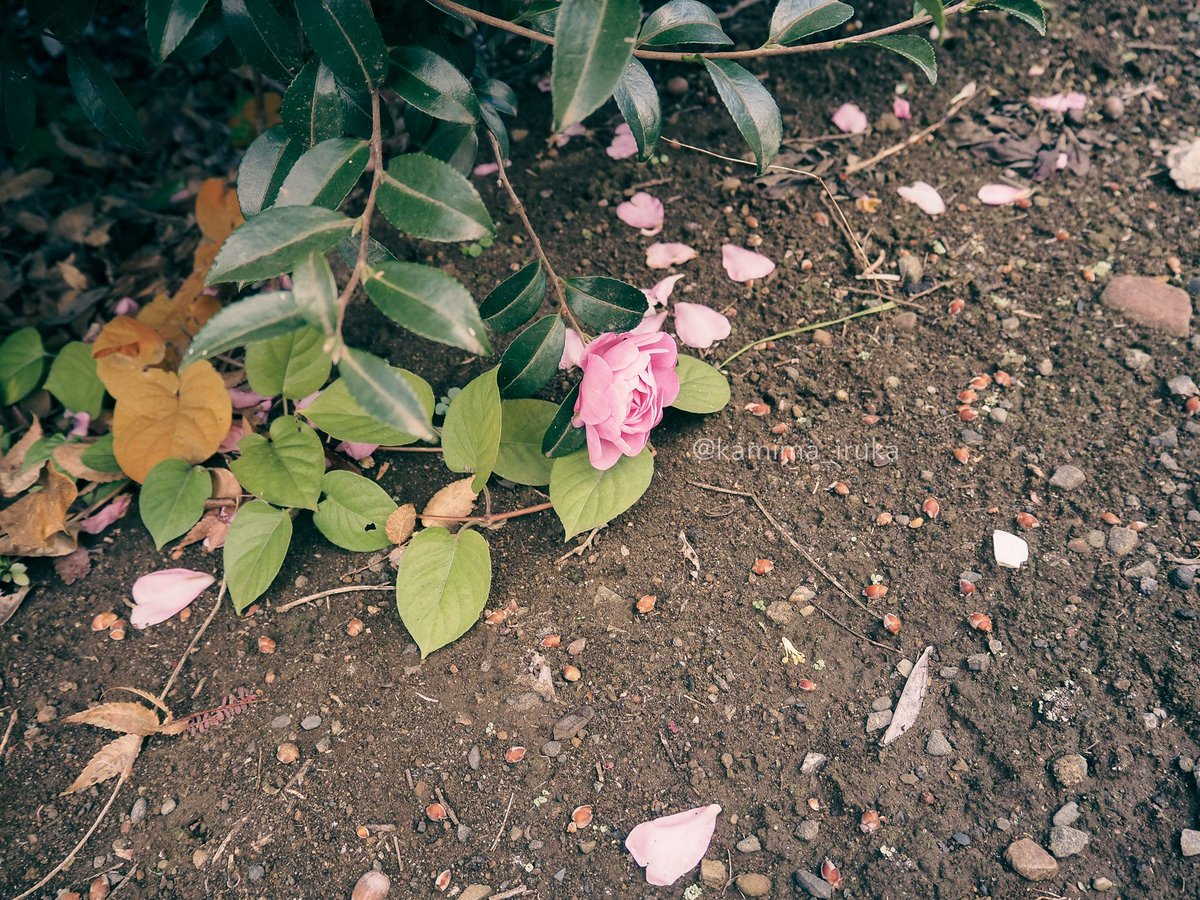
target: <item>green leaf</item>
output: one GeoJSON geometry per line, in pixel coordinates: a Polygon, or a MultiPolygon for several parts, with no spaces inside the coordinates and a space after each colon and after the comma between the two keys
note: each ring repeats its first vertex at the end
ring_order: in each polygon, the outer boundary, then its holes
{"type": "Polygon", "coordinates": [[[484,323],[493,330],[502,333],[514,330],[529,320],[538,310],[544,301],[547,287],[547,277],[539,261],[534,260],[506,279],[490,292],[480,305],[479,312],[484,323]]]}
{"type": "Polygon", "coordinates": [[[280,188],[291,168],[304,152],[304,147],[301,141],[289,137],[283,126],[277,125],[265,131],[254,140],[243,155],[238,171],[237,190],[239,205],[244,216],[250,218],[273,204],[280,188]]]}
{"type": "Polygon", "coordinates": [[[583,428],[576,427],[572,425],[579,393],[579,385],[576,384],[558,408],[545,433],[541,448],[543,455],[553,459],[567,456],[586,446],[586,434],[583,428]]]}
{"type": "Polygon", "coordinates": [[[928,13],[937,29],[940,37],[944,38],[946,29],[945,24],[945,17],[944,6],[942,0],[916,0],[916,5],[928,13]]]}
{"type": "Polygon", "coordinates": [[[450,62],[427,48],[418,46],[401,46],[391,50],[391,71],[387,84],[412,106],[437,119],[473,126],[481,116],[479,102],[466,77],[450,62]]]}
{"type": "Polygon", "coordinates": [[[590,276],[568,279],[566,283],[566,296],[569,307],[584,323],[599,332],[621,332],[630,330],[641,322],[648,307],[646,295],[639,289],[619,280],[603,276],[590,276]]]}
{"type": "Polygon", "coordinates": [[[707,414],[717,412],[726,406],[730,398],[730,389],[728,381],[722,373],[712,366],[694,357],[680,354],[678,358],[676,371],[680,382],[680,392],[671,406],[686,412],[707,414]]]}
{"type": "MultiPolygon", "coordinates": [[[[390,446],[404,446],[416,442],[419,438],[409,433],[380,424],[377,419],[367,413],[352,396],[343,379],[337,379],[302,412],[315,426],[336,440],[390,446]]],[[[407,383],[411,392],[415,394],[422,412],[422,421],[430,428],[435,405],[434,393],[428,383],[417,374],[395,367],[394,372],[407,383]]]]}
{"type": "Polygon", "coordinates": [[[481,102],[491,106],[501,114],[514,117],[518,115],[518,99],[514,90],[505,82],[498,79],[487,79],[479,84],[476,90],[478,97],[481,102]]]}
{"type": "Polygon", "coordinates": [[[722,59],[712,60],[705,58],[704,63],[720,97],[755,156],[760,174],[775,160],[782,138],[782,120],[778,107],[770,94],[754,75],[736,63],[722,59]]]}
{"type": "Polygon", "coordinates": [[[279,506],[315,509],[325,466],[324,450],[320,438],[312,428],[294,416],[282,416],[272,421],[269,429],[270,439],[254,433],[246,435],[237,445],[242,457],[229,462],[229,467],[245,489],[261,499],[279,506]]]}
{"type": "Polygon", "coordinates": [[[168,542],[186,533],[204,515],[205,503],[212,494],[212,478],[208,471],[198,466],[193,466],[181,459],[174,458],[161,461],[149,472],[139,493],[138,502],[140,517],[155,542],[156,549],[160,549],[168,542]]]}
{"type": "Polygon", "coordinates": [[[477,157],[479,144],[476,128],[443,121],[436,121],[428,135],[420,144],[421,150],[428,155],[448,164],[456,171],[465,176],[469,175],[477,157]]]}
{"type": "Polygon", "coordinates": [[[639,159],[645,160],[653,154],[661,134],[661,107],[659,97],[652,79],[641,62],[634,57],[628,63],[625,71],[614,93],[614,98],[638,146],[639,159]]]}
{"type": "Polygon", "coordinates": [[[422,153],[410,153],[393,158],[388,164],[377,195],[377,203],[381,212],[397,230],[410,236],[444,242],[474,241],[495,235],[493,221],[477,191],[462,174],[443,161],[422,153]]]}
{"type": "Polygon", "coordinates": [[[113,452],[113,436],[111,432],[100,437],[82,453],[80,458],[83,464],[96,471],[107,473],[115,473],[122,472],[113,452]]]}
{"type": "Polygon", "coordinates": [[[285,511],[275,508],[260,500],[254,500],[244,505],[237,511],[227,533],[223,556],[226,581],[236,611],[239,615],[264,593],[279,573],[287,553],[293,532],[291,516],[285,511]]]}
{"type": "Polygon", "coordinates": [[[975,7],[975,9],[993,9],[1003,11],[1014,17],[1035,29],[1039,35],[1045,36],[1047,27],[1045,9],[1037,0],[992,0],[992,2],[982,3],[975,7]]]}
{"type": "Polygon", "coordinates": [[[245,222],[226,239],[207,277],[206,284],[240,281],[245,282],[267,279],[288,271],[301,259],[314,252],[325,252],[354,229],[354,221],[332,210],[309,206],[293,206],[268,209],[245,222]]]}
{"type": "Polygon", "coordinates": [[[313,327],[303,327],[279,336],[250,344],[246,349],[245,362],[246,375],[252,389],[263,396],[272,397],[281,395],[290,399],[302,399],[320,389],[329,377],[332,365],[329,355],[324,352],[325,334],[313,327]]]}
{"type": "Polygon", "coordinates": [[[161,63],[174,51],[189,33],[205,9],[207,0],[146,0],[146,26],[152,60],[157,63],[161,63]]]}
{"type": "Polygon", "coordinates": [[[716,13],[707,5],[696,0],[672,0],[652,12],[643,23],[638,39],[639,46],[666,46],[699,44],[704,45],[729,46],[734,43],[723,31],[716,13]]]}
{"type": "Polygon", "coordinates": [[[280,82],[289,83],[301,68],[302,60],[298,28],[294,19],[284,19],[269,0],[222,0],[222,22],[229,37],[243,60],[266,76],[280,82]]]}
{"type": "Polygon", "coordinates": [[[770,23],[768,45],[788,45],[796,43],[809,35],[837,27],[852,18],[854,11],[852,7],[838,0],[780,0],[775,9],[770,23]]]}
{"type": "Polygon", "coordinates": [[[333,72],[339,81],[351,89],[374,88],[379,86],[387,74],[388,64],[386,47],[368,0],[296,0],[295,4],[305,34],[321,59],[333,72]]]}
{"type": "Polygon", "coordinates": [[[494,468],[498,452],[502,427],[501,400],[497,380],[497,369],[490,369],[470,382],[452,401],[446,415],[442,431],[443,460],[450,471],[476,474],[471,488],[478,493],[486,483],[494,468]]]}
{"type": "Polygon", "coordinates": [[[16,149],[23,146],[34,126],[36,117],[36,102],[31,73],[22,47],[8,35],[0,39],[0,145],[16,149]]]}
{"type": "Polygon", "coordinates": [[[397,574],[397,608],[405,626],[420,649],[423,658],[460,637],[476,622],[486,602],[491,587],[491,557],[487,541],[473,529],[464,529],[455,534],[442,527],[425,528],[411,540],[401,559],[397,574]]]}
{"type": "Polygon", "coordinates": [[[415,263],[397,261],[385,263],[365,274],[363,282],[366,293],[380,310],[399,325],[420,336],[463,349],[478,356],[491,353],[484,326],[470,294],[459,281],[439,269],[415,263]]]}
{"type": "Polygon", "coordinates": [[[41,380],[44,366],[44,351],[41,339],[36,329],[32,327],[25,327],[11,334],[0,343],[0,405],[8,405],[16,403],[35,389],[41,380]]]}
{"type": "Polygon", "coordinates": [[[213,52],[220,46],[231,48],[230,44],[225,43],[227,35],[222,22],[222,12],[219,2],[208,2],[198,21],[193,25],[184,39],[172,53],[174,61],[183,63],[198,62],[213,52]]]}
{"type": "Polygon", "coordinates": [[[297,263],[292,273],[292,293],[296,308],[309,324],[320,329],[326,336],[333,336],[336,332],[338,312],[338,289],[330,265],[323,254],[314,253],[297,263]]]}
{"type": "Polygon", "coordinates": [[[891,51],[916,64],[926,76],[932,85],[937,79],[937,66],[934,48],[925,38],[910,34],[885,35],[862,43],[877,46],[891,51]]]}
{"type": "MultiPolygon", "coordinates": [[[[360,236],[351,234],[338,242],[335,246],[335,250],[346,266],[352,268],[356,265],[361,243],[360,236]]],[[[374,266],[386,261],[394,261],[396,258],[390,250],[373,238],[368,238],[368,246],[366,260],[368,264],[374,266]]]]}
{"type": "Polygon", "coordinates": [[[579,122],[602,105],[613,92],[630,58],[640,22],[640,6],[637,0],[563,0],[557,15],[552,63],[553,128],[558,133],[579,122]]]}
{"type": "Polygon", "coordinates": [[[383,488],[368,478],[346,471],[332,471],[325,474],[321,482],[321,490],[325,497],[319,504],[313,516],[314,525],[331,542],[344,549],[357,552],[368,552],[382,549],[391,545],[385,530],[386,519],[397,509],[397,505],[383,488]]]}
{"type": "Polygon", "coordinates": [[[344,133],[345,103],[332,71],[315,57],[307,62],[288,88],[283,98],[281,112],[284,126],[291,135],[302,141],[307,148],[326,140],[339,137],[344,133]]]}
{"type": "Polygon", "coordinates": [[[552,313],[540,319],[517,336],[502,355],[498,369],[498,384],[501,395],[506,398],[530,397],[539,390],[557,373],[564,349],[566,328],[559,313],[552,313]]]}
{"type": "Polygon", "coordinates": [[[554,460],[552,468],[549,493],[554,509],[565,529],[565,540],[605,524],[628,509],[643,495],[651,480],[655,463],[647,447],[636,457],[621,456],[611,468],[601,471],[592,467],[586,450],[554,460]]]}
{"type": "Polygon", "coordinates": [[[555,403],[533,399],[502,400],[502,426],[501,439],[494,470],[498,476],[519,484],[541,486],[548,484],[553,461],[542,453],[543,438],[558,409],[555,403]]]}
{"type": "Polygon", "coordinates": [[[101,64],[91,55],[76,48],[68,48],[68,77],[77,100],[87,118],[98,131],[118,143],[137,149],[145,149],[146,145],[144,134],[135,110],[101,64]]]}
{"type": "Polygon", "coordinates": [[[369,146],[366,141],[349,138],[330,138],[312,147],[297,160],[280,187],[275,203],[276,207],[299,206],[312,206],[336,209],[354,187],[365,170],[370,154],[369,146]]]}
{"type": "Polygon", "coordinates": [[[181,369],[198,360],[207,359],[234,348],[287,333],[303,325],[304,320],[294,302],[291,292],[277,291],[256,294],[223,308],[204,325],[189,345],[181,361],[181,369]]]}
{"type": "Polygon", "coordinates": [[[423,440],[433,441],[435,437],[428,414],[423,406],[419,395],[405,378],[383,360],[364,351],[347,349],[339,363],[339,370],[351,395],[364,410],[381,424],[423,440]]]}
{"type": "Polygon", "coordinates": [[[63,347],[53,361],[44,386],[67,409],[76,413],[86,413],[94,419],[100,416],[105,389],[97,374],[96,362],[92,355],[91,345],[74,340],[63,347]]]}

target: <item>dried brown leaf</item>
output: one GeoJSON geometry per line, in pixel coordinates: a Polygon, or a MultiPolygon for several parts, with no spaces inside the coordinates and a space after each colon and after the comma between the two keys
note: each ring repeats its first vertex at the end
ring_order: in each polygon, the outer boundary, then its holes
{"type": "Polygon", "coordinates": [[[210,553],[223,547],[230,522],[220,517],[220,510],[211,510],[202,517],[174,547],[171,551],[171,559],[180,559],[183,549],[195,543],[203,541],[205,552],[210,553]]]}
{"type": "Polygon", "coordinates": [[[59,796],[63,796],[86,789],[94,785],[130,772],[142,746],[143,736],[136,734],[125,734],[101,748],[92,758],[77,779],[59,796]]]}
{"type": "Polygon", "coordinates": [[[78,495],[72,479],[61,474],[53,467],[46,467],[38,481],[42,489],[24,496],[0,512],[0,555],[49,557],[66,555],[74,551],[77,545],[77,526],[68,526],[66,521],[69,508],[78,495]]]}
{"type": "Polygon", "coordinates": [[[929,660],[934,648],[929,645],[921,655],[908,676],[891,722],[880,742],[881,746],[886,746],[899,738],[912,727],[922,707],[928,686],[929,677],[928,672],[929,660]]]}
{"type": "Polygon", "coordinates": [[[32,585],[27,585],[14,592],[16,593],[0,595],[0,626],[3,626],[15,613],[31,589],[32,585]]]}
{"type": "Polygon", "coordinates": [[[226,468],[214,468],[209,470],[212,480],[213,487],[211,497],[216,500],[237,500],[241,497],[242,491],[241,485],[233,472],[226,468]]]}
{"type": "Polygon", "coordinates": [[[125,478],[121,472],[102,472],[87,466],[82,460],[82,456],[91,446],[93,442],[73,441],[73,442],[61,444],[52,451],[52,459],[69,475],[73,478],[80,481],[91,481],[99,484],[111,482],[125,478]]]}
{"type": "Polygon", "coordinates": [[[35,418],[30,427],[22,438],[12,446],[0,460],[0,492],[6,497],[15,496],[32,486],[38,480],[42,465],[32,466],[25,470],[24,462],[29,449],[43,437],[39,419],[35,418]]]}
{"type": "Polygon", "coordinates": [[[416,522],[416,510],[412,503],[400,505],[388,518],[385,525],[385,531],[388,538],[393,544],[398,545],[404,544],[412,535],[416,522]]]}
{"type": "Polygon", "coordinates": [[[133,734],[145,736],[157,733],[160,727],[158,716],[153,710],[139,703],[129,701],[107,702],[64,718],[66,724],[84,724],[125,734],[133,734]]]}
{"type": "Polygon", "coordinates": [[[422,527],[438,526],[451,527],[458,525],[452,520],[468,516],[472,511],[477,494],[471,487],[473,475],[444,487],[432,497],[422,512],[422,527]]]}
{"type": "Polygon", "coordinates": [[[23,199],[34,193],[40,188],[50,184],[55,177],[49,170],[42,168],[33,168],[0,181],[0,204],[23,199]]]}

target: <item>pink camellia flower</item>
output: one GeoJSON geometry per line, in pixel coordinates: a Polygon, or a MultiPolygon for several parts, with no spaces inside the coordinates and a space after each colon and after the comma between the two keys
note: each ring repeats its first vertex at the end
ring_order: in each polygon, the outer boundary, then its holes
{"type": "Polygon", "coordinates": [[[646,263],[649,268],[656,269],[665,269],[681,264],[697,257],[697,253],[695,249],[683,243],[668,243],[656,242],[646,248],[646,263]]]}
{"type": "Polygon", "coordinates": [[[714,804],[641,823],[630,832],[624,844],[639,865],[645,867],[647,884],[667,887],[697,866],[703,858],[711,842],[721,806],[714,804]]]}
{"type": "Polygon", "coordinates": [[[664,206],[659,199],[648,193],[639,191],[628,200],[618,205],[616,212],[619,219],[626,224],[641,229],[644,236],[654,236],[662,230],[664,218],[664,206]]]}
{"type": "Polygon", "coordinates": [[[897,96],[893,101],[893,113],[898,119],[907,120],[912,118],[911,107],[908,100],[897,96]]]}
{"type": "Polygon", "coordinates": [[[1045,111],[1063,113],[1073,110],[1081,110],[1085,108],[1087,103],[1087,96],[1077,92],[1066,92],[1044,97],[1030,97],[1031,104],[1045,111]]]}
{"type": "Polygon", "coordinates": [[[845,103],[830,117],[833,123],[842,133],[858,134],[867,130],[869,123],[866,115],[855,103],[845,103]]]}
{"type": "Polygon", "coordinates": [[[563,370],[578,367],[580,363],[580,358],[584,345],[580,335],[574,328],[566,328],[564,348],[558,367],[563,370]]]}
{"type": "Polygon", "coordinates": [[[722,261],[724,269],[732,280],[738,282],[745,282],[765,277],[775,270],[775,263],[763,254],[730,244],[725,244],[722,248],[722,261]]]}
{"type": "Polygon", "coordinates": [[[584,347],[579,362],[583,375],[572,425],[585,428],[590,462],[597,470],[608,470],[623,456],[636,456],[644,449],[651,430],[661,421],[664,408],[674,402],[680,389],[676,368],[677,352],[674,339],[668,333],[604,333],[584,347]]]}
{"type": "Polygon", "coordinates": [[[676,302],[674,308],[676,333],[681,343],[689,347],[700,349],[711,347],[714,342],[723,340],[729,336],[731,328],[728,318],[715,310],[701,304],[682,302],[676,302]]]}
{"type": "Polygon", "coordinates": [[[606,150],[606,154],[613,159],[625,159],[636,155],[638,151],[637,143],[627,123],[621,123],[615,130],[613,139],[610,145],[606,150]]]}
{"type": "Polygon", "coordinates": [[[140,576],[131,588],[135,604],[130,615],[130,622],[135,628],[142,629],[162,622],[184,609],[216,581],[212,575],[182,568],[172,568],[140,576]]]}
{"type": "Polygon", "coordinates": [[[371,456],[378,448],[380,444],[364,443],[343,441],[337,445],[336,449],[353,459],[359,461],[371,456]]]}

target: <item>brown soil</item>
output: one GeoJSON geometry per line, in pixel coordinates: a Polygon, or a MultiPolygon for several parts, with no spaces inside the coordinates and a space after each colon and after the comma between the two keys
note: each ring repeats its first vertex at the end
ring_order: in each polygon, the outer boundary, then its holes
{"type": "MultiPolygon", "coordinates": [[[[1197,556],[1196,435],[1164,381],[1197,371],[1193,343],[1134,327],[1101,305],[1083,270],[1107,261],[1117,274],[1168,275],[1168,256],[1182,260],[1182,286],[1200,272],[1196,203],[1169,184],[1160,152],[1200,120],[1197,26],[1175,2],[1136,19],[1124,3],[1074,4],[1055,18],[1050,40],[993,17],[974,19],[947,44],[936,89],[874,52],[808,59],[769,68],[792,136],[824,134],[835,106],[854,99],[879,123],[895,82],[908,81],[917,123],[931,122],[969,79],[997,95],[976,100],[972,113],[1015,114],[1025,96],[1075,88],[1089,95],[1086,126],[1100,136],[1086,178],[1060,172],[1042,184],[1032,209],[981,208],[973,194],[1002,171],[952,144],[953,130],[842,185],[843,207],[872,258],[887,249],[890,271],[902,248],[922,258],[930,282],[951,284],[896,311],[839,328],[827,344],[804,336],[744,355],[731,366],[734,402],[716,417],[671,416],[656,434],[657,472],[645,499],[560,565],[561,531],[551,514],[518,519],[489,534],[495,564],[492,609],[516,600],[522,611],[502,627],[480,626],[422,664],[386,593],[344,595],[279,614],[277,604],[331,586],[365,559],[331,549],[302,518],[294,551],[266,604],[246,619],[221,610],[168,700],[178,713],[206,707],[237,686],[263,689],[265,700],[228,724],[192,739],[151,739],[111,815],[55,889],[137,866],[124,897],[342,897],[373,864],[393,877],[393,897],[429,897],[438,872],[500,891],[526,884],[539,897],[679,897],[688,883],[649,889],[622,842],[643,819],[713,802],[724,807],[709,856],[772,879],[774,898],[803,895],[791,875],[834,858],[851,897],[1079,896],[1102,876],[1127,897],[1197,897],[1200,875],[1178,844],[1200,810],[1189,762],[1200,754],[1196,595],[1170,582],[1171,557],[1197,556]],[[936,646],[931,689],[914,730],[884,751],[864,726],[874,698],[899,696],[898,662],[936,646]],[[1020,879],[1002,857],[1019,836],[1048,842],[1052,813],[1074,800],[1091,844],[1037,887],[1020,879]],[[800,544],[855,594],[877,574],[891,590],[875,607],[904,619],[898,639],[844,598],[746,500],[697,488],[692,481],[755,492],[800,544]],[[586,640],[575,685],[556,677],[557,703],[527,707],[518,678],[545,633],[586,640]],[[1010,372],[1013,386],[979,392],[1009,414],[1003,424],[982,415],[968,465],[951,456],[963,443],[955,396],[976,373],[1010,372]],[[1013,573],[994,565],[989,536],[1024,510],[1037,516],[1030,564],[1013,573]],[[895,649],[885,653],[816,614],[778,625],[762,611],[805,584],[837,619],[895,649]],[[1129,557],[1066,545],[1105,526],[1101,513],[1149,523],[1129,557]],[[740,445],[795,443],[799,462],[700,460],[692,449],[700,438],[740,445]],[[584,704],[595,710],[584,734],[551,760],[540,753],[557,718],[584,704]],[[936,184],[951,209],[936,221],[895,198],[895,187],[922,178],[936,184]],[[1083,784],[1061,788],[1049,766],[1062,753],[1083,753],[1090,767],[1083,784]],[[1169,99],[1131,96],[1120,119],[1100,118],[1102,99],[1151,84],[1169,99]],[[942,512],[919,528],[874,525],[878,512],[915,517],[931,495],[942,512]],[[1067,461],[1087,472],[1085,486],[1064,494],[1045,479],[1067,461]],[[430,823],[422,813],[440,789],[463,827],[430,823]],[[898,452],[894,463],[876,467],[856,449],[873,440],[898,452]],[[1158,587],[1146,596],[1127,570],[1148,559],[1158,587]],[[949,757],[927,756],[924,742],[935,727],[954,745],[949,757]],[[877,215],[861,213],[846,198],[862,191],[883,199],[877,215]],[[593,826],[568,834],[571,810],[591,803],[593,826]],[[287,739],[300,745],[299,763],[277,763],[276,746],[287,739]],[[992,641],[965,622],[974,610],[991,614],[992,641]],[[884,827],[870,836],[857,827],[864,810],[878,810],[884,827]],[[799,774],[807,752],[830,757],[818,776],[799,774]],[[222,859],[197,870],[193,854],[210,854],[234,831],[222,859]],[[784,635],[807,657],[800,667],[782,664],[784,635]],[[701,561],[698,579],[679,550],[682,530],[701,561]],[[1122,363],[1134,346],[1153,356],[1141,373],[1122,363]],[[1155,448],[1149,438],[1178,427],[1179,449],[1155,448]],[[972,598],[957,589],[964,569],[983,575],[972,598]],[[651,616],[635,616],[632,604],[647,592],[659,598],[651,616]],[[523,763],[503,761],[512,744],[530,748],[523,763]],[[134,826],[129,811],[140,796],[150,813],[134,826]],[[754,834],[763,849],[743,854],[734,844],[754,834]],[[770,575],[751,575],[756,557],[775,561],[770,575]],[[277,641],[274,656],[257,651],[260,634],[277,641]],[[369,626],[355,638],[344,627],[357,615],[369,626]],[[803,820],[820,823],[815,840],[800,837],[803,820]],[[761,419],[742,408],[760,400],[771,408],[761,419]]],[[[516,144],[513,175],[563,270],[609,274],[648,286],[641,239],[611,209],[636,182],[670,202],[664,239],[691,242],[702,255],[684,266],[684,297],[733,308],[734,330],[715,358],[763,335],[858,309],[856,262],[812,184],[770,199],[740,169],[682,150],[652,169],[604,157],[615,111],[593,116],[597,137],[545,152],[546,100],[530,89],[522,97],[534,132],[516,144]],[[720,267],[720,244],[754,232],[781,269],[754,290],[728,281],[720,267]]],[[[0,785],[0,888],[15,895],[55,864],[87,829],[112,787],[59,798],[104,736],[60,721],[120,684],[157,691],[214,600],[208,593],[191,615],[114,642],[87,627],[94,613],[120,608],[136,576],[167,564],[132,514],[97,544],[91,576],[67,588],[44,566],[33,571],[43,584],[4,631],[0,704],[18,710],[0,785]]],[[[424,373],[440,392],[463,383],[483,365],[413,341],[360,312],[354,339],[424,373]]],[[[693,75],[691,94],[673,99],[666,134],[738,154],[736,136],[693,75]]],[[[524,256],[514,219],[502,215],[502,239],[476,263],[451,248],[422,247],[481,295],[524,256]]],[[[420,503],[449,478],[435,456],[396,454],[382,483],[401,499],[420,503]]],[[[904,135],[881,133],[820,145],[827,154],[867,156],[904,135]]],[[[533,491],[496,488],[499,509],[538,502],[533,491]]],[[[179,564],[218,572],[218,560],[191,548],[179,564]]],[[[556,676],[568,652],[545,651],[556,676]]]]}

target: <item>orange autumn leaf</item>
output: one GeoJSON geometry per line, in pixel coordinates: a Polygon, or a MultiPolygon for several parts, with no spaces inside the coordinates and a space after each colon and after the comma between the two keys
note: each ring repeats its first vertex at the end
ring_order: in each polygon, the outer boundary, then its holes
{"type": "Polygon", "coordinates": [[[67,525],[68,510],[78,494],[74,482],[52,466],[46,466],[37,482],[41,489],[27,494],[0,512],[0,555],[45,557],[62,556],[74,551],[77,545],[77,527],[67,525]]]}
{"type": "Polygon", "coordinates": [[[156,331],[145,324],[127,316],[119,316],[107,323],[101,331],[93,344],[93,356],[97,362],[97,374],[107,390],[114,398],[119,398],[127,386],[136,380],[147,367],[161,363],[166,353],[166,347],[162,338],[156,331]]]}
{"type": "Polygon", "coordinates": [[[152,328],[165,342],[169,351],[167,360],[176,365],[190,342],[203,326],[222,306],[216,297],[201,293],[208,266],[202,271],[198,269],[184,283],[174,297],[159,294],[138,313],[138,321],[152,328]]]}
{"type": "Polygon", "coordinates": [[[224,178],[210,178],[202,182],[197,194],[195,205],[195,215],[197,223],[205,239],[219,245],[244,221],[238,204],[236,190],[227,188],[224,178]]]}
{"type": "Polygon", "coordinates": [[[215,453],[230,427],[232,420],[232,405],[222,379],[209,362],[201,361],[190,366],[179,375],[160,369],[147,369],[122,387],[113,415],[114,455],[125,474],[140,484],[157,463],[169,458],[181,458],[190,463],[199,463],[215,453]]]}

